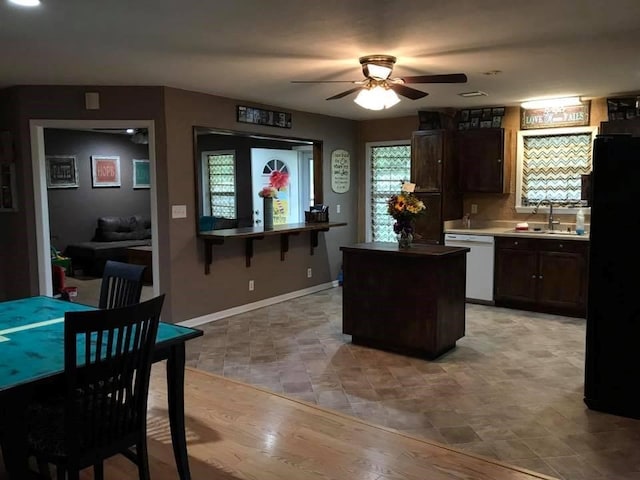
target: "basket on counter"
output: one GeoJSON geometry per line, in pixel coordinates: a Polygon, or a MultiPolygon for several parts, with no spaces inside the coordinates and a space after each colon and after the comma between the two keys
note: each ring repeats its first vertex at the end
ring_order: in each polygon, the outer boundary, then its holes
{"type": "Polygon", "coordinates": [[[328,214],[328,210],[323,211],[305,211],[305,223],[316,223],[327,222],[329,221],[328,214]]]}

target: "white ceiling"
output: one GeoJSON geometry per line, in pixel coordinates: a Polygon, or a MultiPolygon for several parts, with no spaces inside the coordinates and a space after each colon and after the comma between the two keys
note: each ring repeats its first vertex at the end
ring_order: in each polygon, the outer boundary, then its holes
{"type": "Polygon", "coordinates": [[[368,119],[403,116],[434,108],[515,105],[526,99],[563,96],[603,97],[640,92],[640,0],[227,0],[43,0],[40,9],[19,8],[0,0],[0,87],[33,84],[124,85],[163,85],[270,105],[352,119],[368,119]],[[466,72],[467,84],[411,84],[431,95],[416,101],[405,99],[389,110],[377,112],[362,109],[353,102],[354,94],[331,102],[324,99],[352,87],[348,84],[291,84],[290,80],[362,80],[359,56],[371,54],[389,54],[398,57],[393,76],[466,72]],[[468,100],[456,94],[474,90],[486,91],[490,96],[468,100]],[[485,71],[501,70],[499,75],[485,75],[485,71]]]}

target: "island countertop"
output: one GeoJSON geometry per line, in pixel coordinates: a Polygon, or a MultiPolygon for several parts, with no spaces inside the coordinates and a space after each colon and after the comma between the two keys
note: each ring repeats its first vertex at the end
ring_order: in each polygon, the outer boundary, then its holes
{"type": "Polygon", "coordinates": [[[440,257],[451,255],[467,253],[471,249],[464,247],[455,247],[449,246],[421,244],[413,243],[409,249],[399,249],[397,242],[366,242],[340,247],[341,250],[349,252],[366,251],[367,253],[393,255],[404,255],[440,257]]]}

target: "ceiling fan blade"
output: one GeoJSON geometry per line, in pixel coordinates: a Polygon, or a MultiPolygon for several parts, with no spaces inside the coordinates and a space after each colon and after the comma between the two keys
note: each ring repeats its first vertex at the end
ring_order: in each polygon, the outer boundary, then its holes
{"type": "Polygon", "coordinates": [[[357,88],[350,89],[348,90],[328,98],[325,100],[330,100],[339,99],[344,97],[359,90],[363,87],[355,87],[357,88]]]}
{"type": "Polygon", "coordinates": [[[291,81],[291,83],[345,83],[360,84],[364,82],[362,81],[358,81],[338,80],[328,80],[308,81],[297,81],[293,80],[295,81],[291,81]]]}
{"type": "Polygon", "coordinates": [[[455,74],[427,75],[400,77],[406,83],[467,83],[467,76],[462,73],[457,73],[455,74]]]}
{"type": "Polygon", "coordinates": [[[398,94],[413,100],[416,100],[424,97],[428,95],[428,93],[399,84],[389,84],[388,87],[398,94]]]}

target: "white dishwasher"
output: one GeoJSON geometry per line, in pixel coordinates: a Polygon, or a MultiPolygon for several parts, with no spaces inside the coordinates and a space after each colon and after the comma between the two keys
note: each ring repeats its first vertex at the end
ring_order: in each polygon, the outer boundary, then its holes
{"type": "Polygon", "coordinates": [[[445,246],[466,247],[471,250],[467,253],[466,272],[466,296],[468,300],[478,300],[484,303],[493,303],[494,261],[494,237],[490,235],[476,235],[447,233],[445,236],[445,246]]]}

